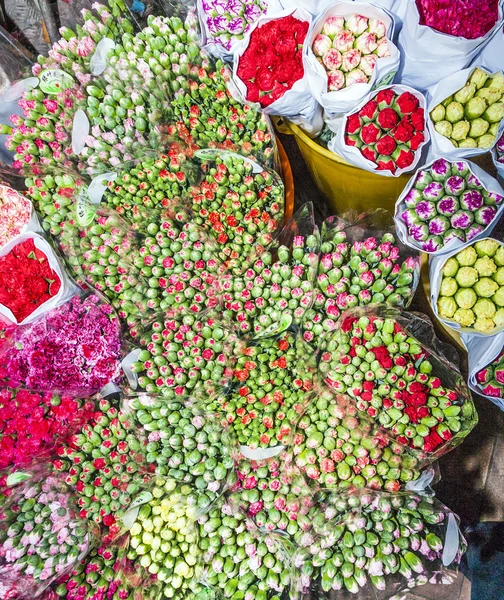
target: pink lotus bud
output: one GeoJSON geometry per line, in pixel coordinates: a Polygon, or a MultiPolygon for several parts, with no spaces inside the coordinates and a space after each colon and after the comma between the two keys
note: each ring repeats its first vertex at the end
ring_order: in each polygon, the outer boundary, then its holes
{"type": "Polygon", "coordinates": [[[339,70],[328,71],[328,91],[337,91],[341,89],[345,86],[345,76],[343,72],[339,70]]]}
{"type": "Polygon", "coordinates": [[[359,67],[368,77],[372,77],[378,58],[375,54],[367,54],[369,55],[362,56],[359,67]]]}
{"type": "Polygon", "coordinates": [[[332,37],[343,30],[345,21],[343,16],[330,16],[325,22],[322,29],[322,33],[332,37]]]}
{"type": "Polygon", "coordinates": [[[368,23],[368,32],[376,35],[377,39],[384,37],[386,34],[386,27],[384,23],[380,20],[371,18],[368,23]]]}
{"type": "Polygon", "coordinates": [[[355,48],[361,51],[363,55],[371,54],[378,47],[378,43],[377,43],[375,34],[369,33],[365,33],[358,37],[355,43],[355,48]]]}
{"type": "Polygon", "coordinates": [[[312,46],[312,49],[315,55],[319,57],[323,57],[332,47],[332,41],[328,36],[323,34],[318,34],[315,39],[312,46]]]}
{"type": "Polygon", "coordinates": [[[346,83],[346,87],[350,87],[355,84],[360,83],[368,83],[368,78],[361,69],[354,69],[348,73],[345,78],[346,83]]]}
{"type": "Polygon", "coordinates": [[[335,48],[331,48],[322,58],[323,63],[329,71],[337,70],[341,67],[342,63],[342,56],[340,52],[335,48]]]}
{"type": "Polygon", "coordinates": [[[345,52],[352,49],[355,39],[351,32],[345,30],[339,32],[335,37],[333,41],[333,47],[341,52],[345,52]]]}
{"type": "Polygon", "coordinates": [[[389,51],[388,41],[386,38],[382,38],[378,43],[376,48],[374,51],[379,58],[382,58],[391,56],[390,49],[389,51]]]}

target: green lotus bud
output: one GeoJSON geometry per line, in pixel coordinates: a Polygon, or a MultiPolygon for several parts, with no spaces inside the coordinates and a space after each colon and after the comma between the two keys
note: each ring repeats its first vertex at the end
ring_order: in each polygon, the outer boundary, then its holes
{"type": "Polygon", "coordinates": [[[482,88],[485,84],[489,78],[489,75],[483,70],[479,68],[476,68],[471,75],[468,81],[468,84],[472,84],[478,89],[482,88]]]}
{"type": "Polygon", "coordinates": [[[487,149],[491,148],[494,144],[496,140],[496,136],[490,134],[486,134],[481,136],[477,139],[479,148],[487,149]]]}
{"type": "Polygon", "coordinates": [[[491,239],[487,239],[478,242],[474,244],[474,248],[477,253],[480,257],[488,256],[490,257],[494,257],[496,264],[500,266],[499,258],[501,255],[504,259],[504,247],[496,241],[491,239]]]}
{"type": "Polygon", "coordinates": [[[488,131],[490,124],[485,120],[481,118],[474,118],[471,123],[469,134],[470,137],[475,138],[482,136],[488,131]]]}
{"type": "Polygon", "coordinates": [[[458,143],[458,147],[461,148],[475,148],[479,147],[477,141],[470,137],[466,138],[467,139],[462,140],[458,143]]]}
{"type": "Polygon", "coordinates": [[[467,119],[475,119],[481,116],[485,111],[487,107],[486,101],[482,98],[476,96],[467,102],[464,108],[464,113],[467,119]]]}
{"type": "Polygon", "coordinates": [[[453,101],[454,97],[455,96],[451,95],[445,99],[441,104],[445,107],[446,107],[453,101]]]}
{"type": "Polygon", "coordinates": [[[494,90],[503,95],[504,93],[504,75],[500,72],[494,75],[493,75],[487,80],[486,85],[486,89],[494,90]]]}
{"type": "Polygon", "coordinates": [[[499,128],[500,123],[492,123],[487,133],[493,135],[493,136],[497,136],[499,128]]]}
{"type": "Polygon", "coordinates": [[[445,137],[450,138],[452,135],[452,131],[453,127],[451,123],[447,120],[443,120],[436,123],[435,124],[435,129],[439,134],[444,136],[445,137]]]}
{"type": "Polygon", "coordinates": [[[497,309],[495,304],[491,300],[484,298],[480,298],[472,308],[478,319],[487,318],[493,319],[497,309]]]}
{"type": "Polygon", "coordinates": [[[439,104],[431,111],[430,116],[433,122],[436,123],[444,120],[445,118],[445,107],[441,104],[439,104]]]}
{"type": "Polygon", "coordinates": [[[485,87],[479,90],[476,94],[475,98],[480,98],[485,101],[487,105],[491,105],[497,102],[501,99],[502,94],[497,91],[497,90],[485,87]]]}
{"type": "Polygon", "coordinates": [[[459,308],[455,313],[453,317],[453,320],[458,323],[463,327],[470,327],[475,321],[475,315],[471,309],[463,309],[459,308]]]}
{"type": "Polygon", "coordinates": [[[455,300],[459,307],[465,309],[469,309],[473,307],[477,301],[477,296],[473,289],[469,288],[465,288],[459,290],[455,295],[455,300]]]}
{"type": "Polygon", "coordinates": [[[451,319],[455,313],[458,307],[456,301],[451,297],[441,297],[438,301],[438,309],[439,315],[443,318],[451,319]]]}
{"type": "Polygon", "coordinates": [[[476,92],[476,84],[469,82],[467,84],[456,93],[455,92],[454,98],[455,102],[463,104],[467,103],[471,98],[473,98],[476,92]]]}
{"type": "MultiPolygon", "coordinates": [[[[454,277],[459,269],[459,261],[454,258],[449,258],[445,264],[442,270],[443,275],[447,277],[454,277]]],[[[471,265],[476,261],[476,256],[471,264],[471,265]]]]}
{"type": "Polygon", "coordinates": [[[457,102],[452,102],[447,106],[446,111],[446,118],[450,123],[454,124],[463,119],[464,117],[464,107],[461,103],[457,102]]]}
{"type": "Polygon", "coordinates": [[[504,116],[504,102],[497,102],[488,107],[486,111],[483,114],[483,118],[492,123],[499,123],[504,116]]]}
{"type": "Polygon", "coordinates": [[[463,120],[454,124],[451,136],[452,140],[460,141],[466,138],[469,132],[470,128],[470,124],[467,120],[463,120]]]}

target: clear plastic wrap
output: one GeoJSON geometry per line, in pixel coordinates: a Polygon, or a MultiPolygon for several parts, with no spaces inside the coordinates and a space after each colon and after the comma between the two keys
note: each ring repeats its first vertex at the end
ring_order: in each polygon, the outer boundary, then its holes
{"type": "Polygon", "coordinates": [[[34,598],[40,596],[55,579],[65,574],[79,560],[88,553],[94,542],[92,528],[82,519],[75,514],[75,500],[70,488],[48,465],[45,474],[38,470],[38,476],[29,478],[15,488],[7,503],[2,509],[2,517],[0,521],[0,572],[1,580],[0,593],[2,598],[34,598]]]}
{"type": "Polygon", "coordinates": [[[430,286],[430,301],[434,314],[447,326],[458,331],[466,337],[476,337],[485,342],[485,338],[494,336],[504,331],[504,288],[504,273],[502,269],[504,254],[504,242],[488,237],[475,242],[469,242],[453,251],[431,259],[429,266],[430,286]]]}
{"type": "Polygon", "coordinates": [[[144,326],[141,334],[138,338],[139,347],[128,355],[123,363],[123,368],[129,372],[130,385],[135,389],[173,400],[190,397],[194,399],[210,399],[221,393],[232,380],[234,366],[242,344],[229,323],[211,311],[206,313],[185,315],[173,318],[164,314],[160,314],[144,326]]]}
{"type": "Polygon", "coordinates": [[[216,402],[217,409],[236,436],[241,447],[241,452],[249,459],[260,459],[277,454],[285,447],[291,444],[295,425],[306,408],[310,392],[314,386],[314,381],[317,371],[316,356],[303,340],[298,332],[289,329],[271,336],[263,336],[253,339],[244,346],[237,355],[231,384],[225,395],[216,402]]]}
{"type": "Polygon", "coordinates": [[[224,306],[224,314],[237,322],[237,328],[240,333],[248,337],[253,337],[281,332],[292,324],[298,325],[313,302],[315,294],[315,285],[320,249],[320,233],[315,221],[312,203],[305,203],[275,236],[271,244],[265,247],[257,246],[252,254],[242,266],[241,274],[227,277],[221,286],[224,306]]]}
{"type": "Polygon", "coordinates": [[[420,277],[420,259],[418,251],[413,251],[405,246],[396,238],[394,225],[389,213],[381,208],[373,212],[359,215],[350,213],[341,217],[330,217],[323,222],[321,236],[322,240],[315,297],[313,307],[308,310],[303,319],[304,339],[309,342],[318,345],[325,332],[334,330],[338,317],[345,309],[374,303],[385,302],[391,305],[407,308],[413,299],[420,277]]]}
{"type": "Polygon", "coordinates": [[[92,419],[73,437],[67,445],[62,445],[57,448],[57,457],[53,462],[55,469],[63,473],[68,485],[75,486],[80,517],[103,525],[109,535],[116,535],[120,530],[119,522],[135,500],[138,493],[150,482],[151,476],[145,457],[147,440],[128,415],[112,406],[108,400],[101,399],[92,419]]]}
{"type": "Polygon", "coordinates": [[[293,448],[294,462],[303,474],[311,487],[317,489],[340,489],[352,487],[358,488],[385,489],[391,492],[399,491],[409,482],[417,479],[419,475],[417,458],[409,452],[407,447],[392,439],[378,422],[374,422],[372,418],[358,411],[353,399],[325,387],[320,387],[312,392],[305,412],[297,424],[293,439],[293,448]]]}
{"type": "Polygon", "coordinates": [[[74,294],[70,300],[42,315],[33,322],[19,327],[10,335],[7,343],[3,345],[0,360],[0,386],[5,387],[19,387],[35,391],[60,392],[81,397],[90,397],[100,390],[103,386],[119,377],[122,348],[121,330],[118,318],[110,305],[105,303],[96,293],[74,294]]]}
{"type": "Polygon", "coordinates": [[[482,169],[470,161],[449,161],[443,158],[437,158],[415,173],[397,201],[394,218],[397,228],[398,236],[404,244],[432,255],[441,254],[462,246],[464,242],[490,233],[498,222],[503,209],[504,191],[497,181],[482,169]]]}
{"type": "Polygon", "coordinates": [[[484,396],[495,404],[502,410],[504,410],[504,367],[504,333],[501,332],[487,341],[473,336],[467,337],[462,333],[462,340],[468,351],[468,386],[476,393],[484,396]]]}
{"type": "Polygon", "coordinates": [[[382,600],[427,583],[452,583],[467,545],[459,529],[457,516],[433,498],[410,493],[387,494],[382,492],[351,489],[344,492],[327,494],[307,515],[307,529],[295,539],[300,548],[293,560],[302,573],[299,579],[300,591],[309,598],[330,598],[334,592],[343,599],[382,600]]]}
{"type": "Polygon", "coordinates": [[[172,400],[144,393],[126,396],[123,401],[123,412],[131,415],[137,426],[145,432],[147,443],[145,448],[147,464],[154,465],[156,474],[162,477],[167,477],[192,486],[198,493],[198,508],[203,509],[209,505],[232,484],[234,463],[233,458],[235,441],[229,429],[223,427],[215,414],[190,400],[184,399],[172,400]]]}
{"type": "Polygon", "coordinates": [[[327,384],[335,390],[352,398],[358,410],[372,418],[386,430],[388,436],[406,447],[422,463],[429,463],[460,444],[477,423],[477,416],[470,392],[455,364],[456,351],[438,340],[431,322],[422,314],[402,311],[383,304],[348,310],[340,317],[337,328],[327,339],[327,344],[321,352],[319,368],[327,384]]]}
{"type": "Polygon", "coordinates": [[[47,458],[53,451],[56,445],[66,440],[91,417],[93,409],[93,403],[79,400],[64,394],[45,393],[41,394],[23,390],[1,389],[0,394],[0,470],[17,467],[22,468],[30,462],[34,456],[40,459],[47,458]]]}

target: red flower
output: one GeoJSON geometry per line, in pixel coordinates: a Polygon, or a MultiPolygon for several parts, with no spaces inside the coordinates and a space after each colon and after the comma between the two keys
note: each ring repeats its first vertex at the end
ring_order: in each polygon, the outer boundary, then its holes
{"type": "Polygon", "coordinates": [[[440,437],[436,431],[431,431],[424,439],[424,450],[428,452],[433,452],[437,447],[443,443],[443,439],[440,437]]]}
{"type": "Polygon", "coordinates": [[[97,469],[103,469],[101,468],[105,467],[106,463],[105,459],[100,457],[101,458],[96,458],[93,462],[93,466],[97,469]]]}
{"type": "Polygon", "coordinates": [[[360,134],[362,140],[364,144],[369,145],[373,144],[377,141],[379,136],[381,132],[379,128],[373,123],[368,123],[367,125],[363,126],[360,134]]]}
{"type": "Polygon", "coordinates": [[[425,127],[424,109],[422,107],[418,107],[411,115],[411,122],[414,128],[418,131],[424,131],[425,127]]]}
{"type": "Polygon", "coordinates": [[[378,124],[384,129],[390,129],[396,125],[399,121],[399,117],[395,110],[391,108],[384,108],[379,114],[377,120],[378,124]]]}
{"type": "Polygon", "coordinates": [[[358,114],[364,122],[368,122],[374,119],[377,113],[378,106],[376,100],[370,100],[361,108],[358,114]]]}
{"type": "Polygon", "coordinates": [[[412,137],[409,142],[409,147],[410,145],[411,150],[416,151],[425,140],[424,134],[420,132],[416,132],[412,137]]]}
{"type": "Polygon", "coordinates": [[[362,124],[360,118],[358,114],[353,114],[348,117],[346,125],[346,133],[353,134],[358,132],[361,128],[362,124]]]}
{"type": "Polygon", "coordinates": [[[398,106],[402,114],[410,114],[414,112],[418,108],[419,104],[419,100],[414,95],[409,92],[403,92],[396,100],[397,106],[398,106]]]}
{"type": "Polygon", "coordinates": [[[397,155],[394,154],[395,163],[399,169],[404,169],[410,166],[414,161],[414,154],[412,151],[405,149],[400,149],[397,155]]]}
{"type": "Polygon", "coordinates": [[[354,135],[346,135],[345,138],[345,144],[348,146],[353,147],[357,147],[359,146],[361,142],[360,137],[356,134],[354,135]]]}
{"type": "Polygon", "coordinates": [[[389,159],[386,158],[388,157],[383,157],[380,159],[379,157],[376,162],[377,166],[377,170],[388,170],[392,172],[394,174],[396,170],[396,166],[393,160],[389,159]]]}
{"type": "Polygon", "coordinates": [[[414,129],[412,125],[408,123],[406,119],[404,119],[392,130],[391,134],[397,142],[401,142],[405,143],[410,140],[414,133],[414,129]]]}
{"type": "Polygon", "coordinates": [[[367,159],[375,163],[378,155],[375,149],[371,147],[362,147],[361,150],[362,155],[367,159]]]}
{"type": "Polygon", "coordinates": [[[380,155],[386,156],[390,156],[394,151],[396,147],[396,143],[394,139],[389,135],[385,135],[379,139],[376,145],[376,149],[380,155]]]}
{"type": "Polygon", "coordinates": [[[391,106],[396,96],[396,95],[392,89],[388,88],[380,91],[375,97],[375,101],[380,105],[380,108],[383,108],[387,106],[391,106]]]}

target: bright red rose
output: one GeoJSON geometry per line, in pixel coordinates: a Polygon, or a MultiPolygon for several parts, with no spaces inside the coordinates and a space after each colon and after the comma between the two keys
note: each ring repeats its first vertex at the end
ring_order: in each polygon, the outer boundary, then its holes
{"type": "Polygon", "coordinates": [[[404,169],[410,166],[414,161],[415,157],[413,151],[409,150],[400,149],[396,156],[394,155],[396,165],[400,169],[404,169]]]}
{"type": "Polygon", "coordinates": [[[252,102],[258,102],[260,98],[259,93],[259,89],[256,84],[251,82],[247,82],[246,84],[247,90],[247,97],[246,95],[247,100],[251,101],[252,102]]]}
{"type": "Polygon", "coordinates": [[[361,128],[362,124],[360,118],[358,114],[353,114],[348,117],[346,125],[346,133],[351,134],[357,133],[361,128]]]}
{"type": "Polygon", "coordinates": [[[286,33],[281,35],[275,40],[274,45],[275,50],[280,57],[285,57],[287,60],[289,57],[294,55],[297,49],[297,42],[294,38],[291,33],[286,33]]]}
{"type": "Polygon", "coordinates": [[[257,64],[248,56],[244,54],[239,60],[237,72],[238,77],[244,81],[250,80],[255,77],[257,68],[257,64]]]}
{"type": "Polygon", "coordinates": [[[373,123],[368,123],[367,125],[363,126],[360,133],[362,141],[366,145],[371,145],[375,143],[380,135],[382,131],[373,123]]]}
{"type": "Polygon", "coordinates": [[[410,145],[411,150],[416,151],[425,140],[425,137],[423,133],[419,132],[418,132],[414,134],[409,142],[409,147],[410,145]]]}
{"type": "Polygon", "coordinates": [[[411,122],[414,128],[418,131],[424,132],[425,127],[425,123],[424,110],[422,107],[418,107],[411,115],[411,122]]]}
{"type": "Polygon", "coordinates": [[[381,109],[387,106],[391,106],[396,96],[392,89],[388,88],[380,91],[375,97],[375,101],[379,104],[381,109]]]}
{"type": "Polygon", "coordinates": [[[393,153],[396,148],[396,143],[394,139],[389,135],[385,135],[379,139],[376,145],[376,149],[380,155],[389,156],[393,153]]]}
{"type": "Polygon", "coordinates": [[[374,119],[377,113],[377,107],[378,109],[377,103],[373,100],[368,101],[360,110],[358,114],[364,122],[368,122],[374,119]]]}
{"type": "Polygon", "coordinates": [[[414,133],[414,127],[405,120],[403,120],[392,130],[391,134],[396,141],[404,143],[408,142],[412,137],[414,133]]]}
{"type": "Polygon", "coordinates": [[[418,108],[419,104],[419,100],[414,95],[409,92],[404,92],[395,100],[402,114],[410,114],[414,112],[418,108]]]}
{"type": "Polygon", "coordinates": [[[390,108],[384,108],[379,114],[377,119],[377,123],[384,129],[390,129],[394,127],[399,121],[399,117],[394,109],[390,108]]]}
{"type": "Polygon", "coordinates": [[[266,67],[260,66],[257,71],[255,82],[259,89],[259,90],[268,92],[272,89],[275,82],[275,74],[266,67]]]}
{"type": "Polygon", "coordinates": [[[378,155],[375,149],[369,146],[367,147],[363,147],[361,150],[362,155],[367,159],[375,163],[378,155]]]}

